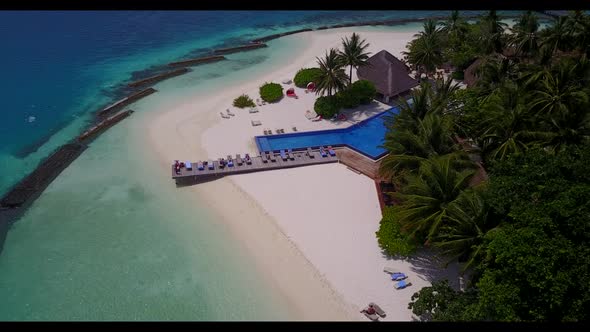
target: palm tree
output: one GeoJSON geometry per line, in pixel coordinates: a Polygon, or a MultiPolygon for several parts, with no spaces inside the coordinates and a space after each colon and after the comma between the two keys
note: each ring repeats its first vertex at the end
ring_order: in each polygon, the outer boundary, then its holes
{"type": "Polygon", "coordinates": [[[518,75],[518,68],[513,60],[506,58],[494,56],[487,56],[482,63],[477,69],[478,81],[478,86],[484,95],[489,95],[502,86],[504,82],[517,79],[518,75]]]}
{"type": "Polygon", "coordinates": [[[441,22],[442,28],[441,26],[440,32],[447,34],[451,39],[456,40],[460,40],[467,32],[468,27],[467,22],[463,20],[460,16],[459,11],[454,10],[446,21],[441,22]]]}
{"type": "Polygon", "coordinates": [[[433,88],[434,90],[432,100],[432,110],[435,112],[444,112],[449,111],[450,106],[452,106],[453,98],[455,92],[459,90],[459,83],[455,83],[451,76],[446,79],[437,79],[433,88]]]}
{"type": "Polygon", "coordinates": [[[539,30],[538,32],[539,25],[537,17],[532,11],[527,11],[514,26],[512,29],[513,34],[510,38],[510,44],[516,49],[516,53],[528,56],[533,56],[538,54],[540,48],[539,45],[539,30]]]}
{"type": "Polygon", "coordinates": [[[404,51],[403,54],[407,57],[407,61],[418,69],[421,73],[425,71],[427,75],[431,75],[436,70],[437,66],[441,65],[443,61],[443,53],[440,41],[437,37],[427,37],[423,36],[410,42],[408,51],[404,51]]]}
{"type": "Polygon", "coordinates": [[[408,62],[418,69],[419,72],[426,72],[428,76],[435,71],[436,67],[442,64],[443,60],[443,50],[439,31],[436,27],[436,22],[433,20],[428,20],[424,22],[424,30],[418,34],[414,35],[418,38],[411,41],[408,46],[409,51],[404,51],[403,53],[407,58],[408,62]]]}
{"type": "Polygon", "coordinates": [[[329,52],[327,51],[325,56],[323,59],[317,58],[317,62],[321,72],[317,85],[316,94],[322,94],[327,92],[328,96],[332,96],[333,92],[336,92],[345,88],[348,78],[339,59],[337,50],[332,48],[329,52]]]}
{"type": "Polygon", "coordinates": [[[484,236],[489,232],[494,230],[497,226],[496,218],[493,218],[491,210],[481,193],[481,188],[475,188],[464,191],[452,202],[448,206],[445,224],[440,228],[440,232],[433,240],[433,245],[443,250],[443,254],[449,258],[449,262],[455,259],[465,262],[462,269],[462,272],[473,266],[480,261],[483,255],[484,245],[484,236]]]}
{"type": "Polygon", "coordinates": [[[407,185],[403,186],[399,192],[392,195],[401,200],[401,204],[397,205],[399,221],[405,231],[419,240],[432,240],[438,233],[439,228],[443,225],[449,206],[469,185],[469,181],[474,174],[473,170],[456,171],[453,163],[455,156],[451,154],[440,157],[428,159],[422,162],[417,175],[411,174],[406,176],[407,185]]]}
{"type": "Polygon", "coordinates": [[[420,164],[429,158],[439,156],[455,153],[457,154],[457,161],[464,161],[468,160],[468,156],[460,151],[461,147],[453,140],[453,123],[451,118],[443,116],[437,113],[430,113],[423,119],[417,119],[416,126],[416,130],[409,129],[395,130],[391,130],[386,133],[383,146],[389,153],[382,161],[380,167],[380,174],[386,178],[393,179],[401,174],[417,170],[420,164]]]}
{"type": "Polygon", "coordinates": [[[482,46],[484,54],[489,54],[494,52],[498,53],[502,53],[504,46],[504,31],[507,24],[503,23],[500,18],[497,14],[495,10],[490,10],[487,15],[483,17],[479,23],[480,29],[480,33],[479,42],[482,46]]]}
{"type": "Polygon", "coordinates": [[[352,83],[352,71],[353,67],[358,68],[358,67],[367,65],[370,52],[364,52],[370,46],[365,40],[361,40],[358,34],[353,33],[349,40],[347,36],[342,40],[343,50],[339,54],[340,60],[342,64],[346,66],[350,66],[349,83],[352,83]]]}
{"type": "Polygon", "coordinates": [[[570,13],[567,27],[568,34],[571,36],[574,48],[580,49],[587,52],[590,48],[589,44],[590,42],[590,17],[581,10],[577,10],[570,13]]]}
{"type": "Polygon", "coordinates": [[[536,112],[536,115],[541,114],[548,115],[553,123],[567,117],[570,112],[588,102],[588,96],[581,86],[576,84],[575,75],[575,66],[560,65],[558,73],[554,74],[548,71],[544,72],[536,87],[531,94],[530,108],[536,112]]]}
{"type": "Polygon", "coordinates": [[[557,50],[566,51],[570,49],[571,38],[568,30],[569,21],[569,17],[565,16],[561,16],[553,21],[552,25],[541,32],[541,47],[545,48],[549,50],[550,54],[554,54],[557,50]]]}
{"type": "Polygon", "coordinates": [[[536,127],[530,123],[533,121],[528,111],[528,107],[522,102],[521,93],[518,89],[511,85],[507,85],[492,95],[485,104],[484,108],[487,118],[481,122],[485,129],[478,139],[486,159],[501,160],[512,154],[522,153],[532,144],[539,143],[541,144],[552,138],[551,134],[540,130],[534,131],[529,129],[536,127]]]}

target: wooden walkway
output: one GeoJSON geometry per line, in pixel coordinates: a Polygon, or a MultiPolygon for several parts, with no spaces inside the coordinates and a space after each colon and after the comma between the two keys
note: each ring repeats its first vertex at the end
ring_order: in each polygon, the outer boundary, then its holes
{"type": "Polygon", "coordinates": [[[334,148],[337,156],[341,163],[367,176],[372,179],[377,180],[380,178],[378,172],[380,164],[380,161],[375,161],[357,152],[346,147],[334,148]]]}
{"type": "Polygon", "coordinates": [[[188,184],[211,180],[223,176],[249,173],[254,172],[281,169],[322,164],[334,163],[339,161],[337,156],[330,156],[326,150],[327,157],[322,157],[318,151],[311,151],[314,158],[310,158],[305,151],[293,152],[294,159],[283,160],[279,154],[275,153],[275,161],[268,160],[265,164],[261,156],[251,157],[252,162],[249,166],[244,160],[242,165],[238,165],[236,160],[233,159],[234,166],[230,167],[226,164],[223,168],[219,166],[219,160],[213,160],[214,169],[210,170],[206,164],[203,170],[198,170],[197,163],[191,163],[192,169],[181,168],[179,175],[175,172],[174,165],[171,165],[171,170],[172,178],[175,179],[177,184],[188,184]]]}

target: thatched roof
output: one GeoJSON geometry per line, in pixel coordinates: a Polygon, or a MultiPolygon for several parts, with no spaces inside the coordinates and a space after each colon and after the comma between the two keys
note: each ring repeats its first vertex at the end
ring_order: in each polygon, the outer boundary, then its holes
{"type": "Polygon", "coordinates": [[[357,76],[361,79],[371,81],[375,86],[378,93],[388,97],[396,96],[405,92],[414,87],[419,85],[419,82],[408,75],[409,69],[403,62],[385,50],[382,50],[368,59],[369,65],[357,68],[357,76]]]}
{"type": "Polygon", "coordinates": [[[476,71],[479,66],[483,63],[483,59],[482,58],[478,58],[470,65],[464,70],[464,80],[465,84],[469,87],[474,86],[477,80],[476,71]]]}

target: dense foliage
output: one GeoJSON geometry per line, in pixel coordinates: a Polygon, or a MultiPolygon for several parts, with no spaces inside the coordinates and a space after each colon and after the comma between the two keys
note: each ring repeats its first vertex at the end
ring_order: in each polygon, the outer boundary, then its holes
{"type": "Polygon", "coordinates": [[[380,228],[376,233],[379,244],[386,254],[392,256],[407,256],[413,253],[416,248],[415,242],[407,235],[401,231],[401,225],[398,220],[395,209],[394,207],[386,207],[384,210],[380,228]]]}
{"type": "Polygon", "coordinates": [[[317,85],[319,81],[322,74],[320,68],[314,68],[303,68],[298,71],[295,76],[293,80],[296,86],[300,88],[306,88],[309,83],[312,82],[317,85]]]}
{"type": "Polygon", "coordinates": [[[326,119],[330,119],[340,111],[341,107],[338,98],[335,96],[322,96],[317,98],[314,104],[314,111],[319,115],[326,119]]]}
{"type": "Polygon", "coordinates": [[[283,97],[283,88],[280,84],[274,83],[265,83],[264,85],[260,87],[259,91],[261,98],[265,101],[270,103],[278,101],[283,97]]]}
{"type": "Polygon", "coordinates": [[[256,106],[254,102],[249,96],[244,94],[234,99],[233,104],[233,106],[240,108],[253,107],[255,107],[256,106]]]}
{"type": "Polygon", "coordinates": [[[510,29],[493,10],[473,24],[466,23],[455,11],[439,28],[434,22],[425,22],[424,31],[409,45],[408,60],[417,70],[431,74],[442,62],[449,61],[461,70],[476,57],[482,59],[475,86],[460,91],[448,81],[436,80],[434,84],[424,82],[412,95],[412,102],[400,100],[399,114],[390,116],[384,146],[389,152],[381,164],[380,173],[395,185],[397,192],[390,193],[399,202],[382,222],[377,241],[386,253],[402,252],[400,239],[433,248],[449,261],[458,260],[469,277],[467,291],[458,293],[445,282],[436,282],[413,295],[409,308],[424,320],[583,321],[590,317],[590,296],[590,158],[590,17],[579,11],[555,20],[549,27],[542,30],[534,13],[526,12],[510,29]]]}

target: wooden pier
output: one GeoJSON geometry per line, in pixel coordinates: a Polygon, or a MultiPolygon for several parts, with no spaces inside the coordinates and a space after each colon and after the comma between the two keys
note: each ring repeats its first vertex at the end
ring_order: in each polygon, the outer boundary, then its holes
{"type": "Polygon", "coordinates": [[[309,157],[306,151],[293,152],[294,159],[283,160],[279,154],[275,153],[275,161],[268,160],[265,164],[261,156],[251,157],[252,162],[249,166],[244,159],[242,165],[238,165],[235,159],[233,159],[234,167],[228,167],[227,164],[221,169],[218,160],[213,160],[214,170],[209,170],[208,165],[204,165],[204,170],[198,170],[197,163],[191,163],[192,169],[181,168],[179,175],[175,171],[174,165],[171,165],[171,170],[172,178],[175,179],[177,184],[191,184],[198,183],[202,181],[208,181],[223,176],[241,174],[263,171],[315,165],[340,162],[337,156],[330,156],[326,149],[327,157],[322,157],[318,151],[312,151],[313,158],[309,157]]]}

